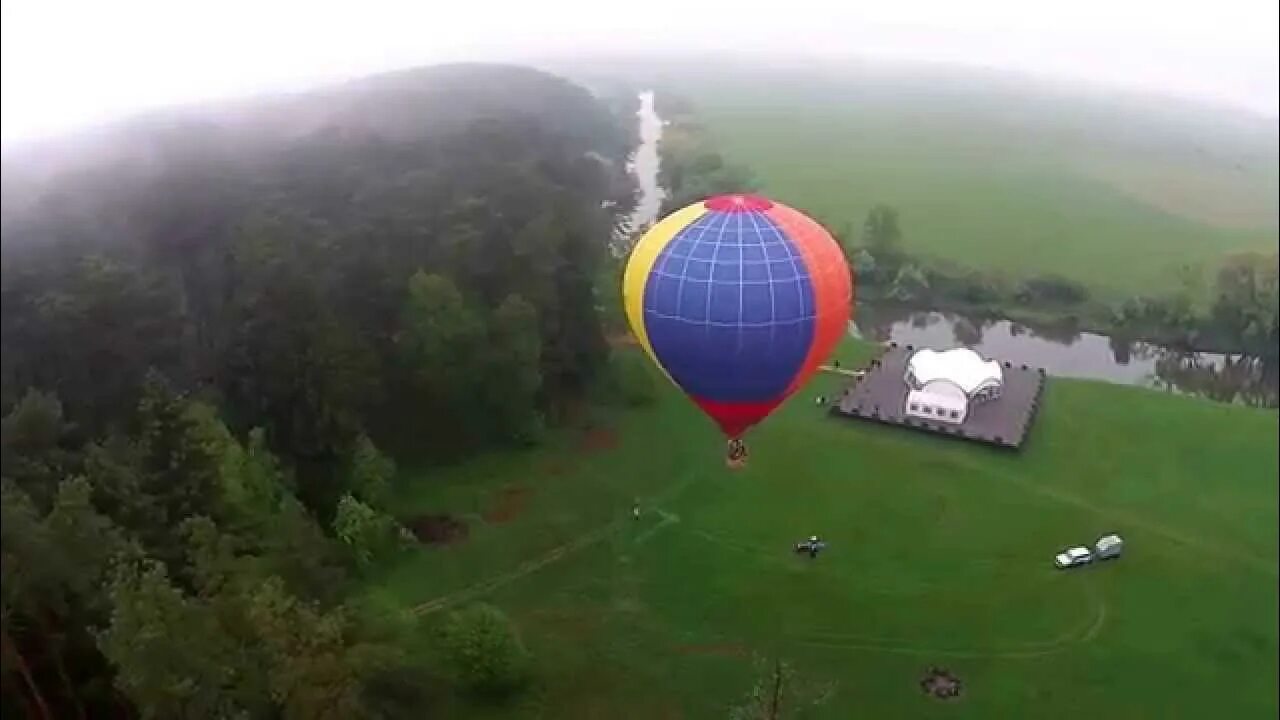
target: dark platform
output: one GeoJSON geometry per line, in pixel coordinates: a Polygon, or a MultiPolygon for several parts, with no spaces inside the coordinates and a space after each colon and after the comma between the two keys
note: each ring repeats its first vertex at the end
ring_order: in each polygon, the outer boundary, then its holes
{"type": "Polygon", "coordinates": [[[1002,397],[971,407],[964,423],[951,424],[905,415],[904,410],[908,389],[904,379],[906,362],[915,348],[891,343],[882,354],[867,367],[865,375],[848,386],[830,410],[833,415],[894,425],[1014,449],[1022,445],[1038,410],[1045,381],[1044,369],[1001,362],[1004,374],[1002,397]]]}

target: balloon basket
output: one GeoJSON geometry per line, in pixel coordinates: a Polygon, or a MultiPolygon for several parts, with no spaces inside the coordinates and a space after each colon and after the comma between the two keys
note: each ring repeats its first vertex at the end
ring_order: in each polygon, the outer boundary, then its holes
{"type": "Polygon", "coordinates": [[[726,454],[726,466],[733,471],[745,467],[747,461],[748,453],[744,442],[737,438],[729,441],[726,454]]]}

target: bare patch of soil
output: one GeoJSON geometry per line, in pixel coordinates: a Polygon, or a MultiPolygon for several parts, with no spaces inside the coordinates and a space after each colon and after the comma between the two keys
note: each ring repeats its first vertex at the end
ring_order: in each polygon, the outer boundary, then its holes
{"type": "Polygon", "coordinates": [[[567,637],[584,644],[593,640],[598,634],[600,627],[598,611],[581,607],[566,609],[544,609],[531,612],[527,617],[531,625],[537,625],[546,631],[559,637],[567,637]]]}
{"type": "Polygon", "coordinates": [[[526,486],[513,484],[505,486],[499,491],[495,500],[482,516],[487,523],[498,524],[509,522],[521,516],[534,490],[526,486]]]}
{"type": "Polygon", "coordinates": [[[947,700],[957,699],[961,695],[962,685],[960,679],[945,669],[935,667],[931,667],[920,681],[921,690],[927,695],[938,699],[947,700]]]}
{"type": "Polygon", "coordinates": [[[553,477],[564,475],[573,469],[573,464],[565,458],[556,458],[545,463],[543,467],[543,473],[548,476],[553,477]]]}
{"type": "Polygon", "coordinates": [[[613,430],[608,428],[594,428],[587,431],[583,436],[580,446],[584,452],[597,452],[612,449],[617,447],[619,438],[617,433],[613,430]]]}
{"type": "Polygon", "coordinates": [[[447,514],[430,514],[413,517],[406,521],[405,525],[422,544],[448,544],[464,540],[468,535],[468,528],[466,524],[454,516],[447,514]]]}

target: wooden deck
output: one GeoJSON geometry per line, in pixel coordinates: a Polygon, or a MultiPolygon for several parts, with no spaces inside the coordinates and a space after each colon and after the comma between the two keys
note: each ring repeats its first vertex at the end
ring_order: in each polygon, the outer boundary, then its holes
{"type": "Polygon", "coordinates": [[[820,365],[818,370],[825,372],[859,378],[865,375],[866,371],[861,369],[855,370],[851,370],[844,368],[835,367],[830,365],[820,365]]]}

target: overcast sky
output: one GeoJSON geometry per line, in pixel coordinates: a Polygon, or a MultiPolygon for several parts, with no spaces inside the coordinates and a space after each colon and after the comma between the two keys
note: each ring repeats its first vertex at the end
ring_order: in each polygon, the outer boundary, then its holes
{"type": "Polygon", "coordinates": [[[160,105],[299,87],[384,69],[451,60],[507,59],[538,54],[733,51],[738,53],[860,55],[977,64],[1052,76],[1099,81],[1226,103],[1272,116],[1278,115],[1278,0],[739,0],[652,0],[642,3],[607,3],[596,0],[460,0],[402,2],[317,0],[185,2],[181,0],[4,0],[0,46],[2,137],[7,141],[56,132],[160,105]]]}

